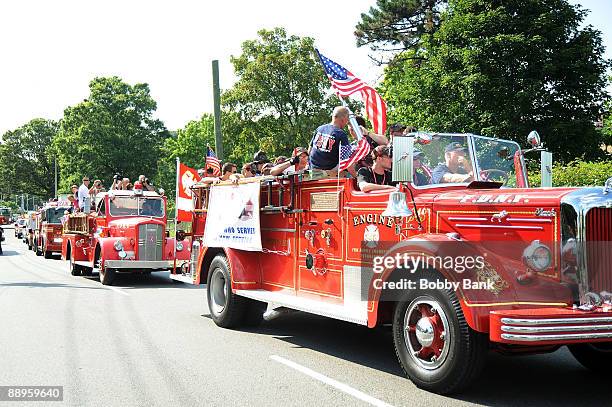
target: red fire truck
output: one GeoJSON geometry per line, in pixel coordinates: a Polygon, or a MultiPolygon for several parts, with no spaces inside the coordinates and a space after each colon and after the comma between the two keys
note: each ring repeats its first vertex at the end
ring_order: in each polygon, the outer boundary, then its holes
{"type": "Polygon", "coordinates": [[[69,215],[64,225],[62,249],[62,258],[70,261],[70,270],[72,275],[90,275],[94,272],[98,273],[102,284],[111,286],[117,273],[149,273],[153,271],[166,271],[173,268],[175,256],[180,260],[189,258],[189,247],[184,247],[182,242],[169,237],[166,227],[166,197],[151,191],[143,191],[140,184],[136,183],[134,191],[122,191],[118,190],[100,193],[94,198],[96,211],[88,214],[76,213],[69,215]]]}
{"type": "Polygon", "coordinates": [[[9,225],[11,221],[11,209],[7,207],[0,207],[0,225],[9,225]]]}
{"type": "Polygon", "coordinates": [[[33,249],[38,256],[43,255],[47,259],[51,258],[54,253],[61,253],[62,241],[62,226],[61,219],[64,215],[65,211],[70,209],[69,205],[63,204],[56,202],[49,202],[37,212],[35,228],[33,232],[34,237],[33,242],[33,249]]]}
{"type": "Polygon", "coordinates": [[[247,251],[226,247],[207,247],[204,242],[210,196],[216,188],[236,188],[222,183],[211,187],[197,184],[193,188],[194,209],[191,239],[191,257],[172,278],[196,284],[207,283],[208,303],[212,319],[219,326],[229,328],[260,321],[267,305],[266,317],[282,308],[302,311],[373,327],[391,323],[396,354],[407,376],[419,387],[438,393],[458,392],[476,378],[490,349],[509,354],[551,352],[566,344],[581,364],[596,371],[607,371],[612,362],[612,177],[603,188],[529,188],[524,155],[540,148],[539,137],[532,137],[534,149],[522,151],[516,142],[467,134],[416,134],[393,138],[393,179],[399,182],[397,191],[360,192],[355,179],[322,178],[312,171],[274,178],[247,179],[240,182],[261,182],[260,205],[260,227],[262,251],[247,251]],[[430,182],[416,186],[416,174],[426,175],[430,182]]]}

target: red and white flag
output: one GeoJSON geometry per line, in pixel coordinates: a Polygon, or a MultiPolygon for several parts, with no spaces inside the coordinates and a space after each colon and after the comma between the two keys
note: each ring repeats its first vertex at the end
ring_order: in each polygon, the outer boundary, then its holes
{"type": "Polygon", "coordinates": [[[344,67],[324,56],[317,50],[316,50],[325,71],[334,89],[339,96],[348,96],[356,92],[360,92],[365,106],[367,116],[372,123],[374,132],[378,134],[384,134],[386,129],[386,103],[373,87],[370,86],[354,75],[344,67]]]}
{"type": "Polygon", "coordinates": [[[177,169],[177,183],[176,206],[176,217],[178,221],[185,222],[191,221],[191,212],[193,209],[191,186],[200,180],[200,178],[196,170],[178,162],[177,169]]]}

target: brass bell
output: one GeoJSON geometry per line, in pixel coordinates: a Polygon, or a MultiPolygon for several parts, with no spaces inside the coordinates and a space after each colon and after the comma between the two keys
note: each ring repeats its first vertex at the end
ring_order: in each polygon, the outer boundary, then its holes
{"type": "Polygon", "coordinates": [[[406,194],[403,192],[395,191],[390,194],[386,210],[382,214],[382,216],[387,217],[407,217],[412,215],[412,211],[407,207],[406,198],[406,194]]]}

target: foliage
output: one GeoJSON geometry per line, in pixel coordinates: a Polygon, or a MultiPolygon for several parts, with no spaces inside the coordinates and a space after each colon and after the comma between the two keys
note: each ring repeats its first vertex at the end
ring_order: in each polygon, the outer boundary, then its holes
{"type": "Polygon", "coordinates": [[[600,32],[589,26],[580,28],[586,11],[563,0],[508,0],[503,2],[487,0],[451,0],[439,30],[425,39],[420,49],[407,52],[409,56],[423,56],[423,60],[417,63],[412,59],[387,67],[383,87],[383,96],[394,110],[390,112],[390,119],[409,123],[420,128],[434,131],[469,132],[506,138],[522,143],[530,130],[537,129],[546,145],[560,160],[567,161],[577,157],[592,159],[601,156],[600,137],[593,124],[601,115],[606,83],[605,72],[610,63],[602,57],[604,50],[600,32]]]}
{"type": "Polygon", "coordinates": [[[399,51],[416,50],[420,48],[423,36],[434,33],[439,27],[441,20],[441,12],[449,0],[377,0],[376,7],[371,7],[367,13],[361,13],[361,21],[357,24],[355,33],[358,46],[368,46],[375,51],[390,51],[395,52],[399,51]]]}
{"type": "Polygon", "coordinates": [[[162,144],[168,133],[161,121],[153,118],[157,103],[151,98],[148,84],[129,85],[117,77],[93,78],[89,85],[91,95],[83,102],[65,109],[59,132],[54,141],[54,147],[60,160],[61,172],[61,186],[65,192],[71,184],[79,184],[83,176],[101,179],[108,189],[114,174],[118,173],[133,180],[141,174],[149,176],[156,173],[162,144]]]}
{"type": "Polygon", "coordinates": [[[242,55],[230,58],[238,80],[231,89],[223,93],[222,100],[225,118],[223,132],[232,142],[227,154],[228,159],[239,162],[251,160],[254,153],[260,149],[266,151],[269,157],[289,154],[295,146],[306,146],[310,141],[315,128],[330,120],[331,110],[338,100],[325,95],[330,85],[314,52],[314,40],[308,37],[288,36],[283,28],[276,28],[272,30],[259,30],[257,39],[242,42],[242,55]]]}
{"type": "Polygon", "coordinates": [[[184,128],[177,131],[176,135],[165,139],[161,151],[162,157],[160,161],[156,178],[156,184],[164,188],[169,197],[174,198],[176,182],[176,158],[180,159],[182,163],[193,168],[200,168],[204,167],[208,144],[214,149],[214,119],[212,115],[208,114],[204,114],[198,121],[190,121],[184,128]]]}
{"type": "Polygon", "coordinates": [[[57,134],[59,126],[56,121],[37,118],[14,130],[8,131],[3,135],[3,143],[0,147],[0,190],[4,193],[27,193],[39,196],[50,197],[54,195],[54,160],[53,153],[50,147],[53,139],[57,134]]]}
{"type": "Polygon", "coordinates": [[[19,208],[17,204],[13,201],[9,201],[11,200],[7,201],[0,201],[0,207],[6,207],[10,208],[13,213],[17,212],[19,208]]]}
{"type": "MultiPolygon", "coordinates": [[[[557,164],[553,165],[553,186],[557,187],[570,186],[603,186],[606,180],[612,176],[612,160],[597,162],[589,162],[578,160],[574,160],[565,165],[557,164]]],[[[529,175],[529,181],[531,186],[541,186],[541,175],[539,171],[532,171],[529,175]]]]}

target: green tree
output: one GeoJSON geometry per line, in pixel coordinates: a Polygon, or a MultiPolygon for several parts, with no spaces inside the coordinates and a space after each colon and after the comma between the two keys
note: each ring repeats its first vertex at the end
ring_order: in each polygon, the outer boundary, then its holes
{"type": "Polygon", "coordinates": [[[393,108],[390,117],[433,131],[471,132],[513,139],[522,143],[530,130],[537,129],[548,147],[563,161],[581,156],[589,160],[601,156],[600,133],[595,130],[594,123],[600,116],[605,98],[606,72],[610,62],[603,58],[604,49],[600,32],[589,26],[581,27],[586,11],[563,0],[451,0],[437,33],[425,40],[419,50],[407,52],[425,57],[419,65],[410,59],[387,68],[383,88],[383,95],[393,108]]]}
{"type": "Polygon", "coordinates": [[[243,42],[241,56],[230,58],[238,80],[231,89],[223,93],[222,100],[225,115],[223,132],[230,138],[231,147],[227,155],[228,159],[240,162],[250,160],[258,149],[263,149],[271,157],[283,154],[287,156],[295,146],[307,146],[316,127],[330,120],[331,109],[338,101],[325,93],[331,86],[314,52],[314,40],[308,37],[288,36],[283,28],[276,28],[272,30],[259,30],[257,39],[243,42]]]}
{"type": "MultiPolygon", "coordinates": [[[[439,27],[441,20],[441,12],[449,1],[446,0],[377,0],[375,7],[371,7],[367,13],[361,13],[361,21],[357,24],[355,33],[358,46],[368,46],[375,51],[389,51],[395,53],[399,51],[416,50],[420,48],[423,36],[434,33],[439,27]]],[[[410,55],[417,57],[414,53],[410,55]]]]}
{"type": "Polygon", "coordinates": [[[190,121],[183,129],[179,129],[174,136],[167,138],[161,148],[162,156],[160,161],[156,178],[156,182],[164,188],[167,195],[173,199],[175,194],[176,180],[176,159],[179,158],[182,163],[196,169],[204,167],[208,144],[214,149],[214,119],[212,115],[208,114],[204,114],[199,120],[190,121]]]}
{"type": "Polygon", "coordinates": [[[0,147],[0,189],[4,193],[26,193],[46,198],[54,196],[54,158],[51,144],[58,131],[59,125],[55,121],[37,118],[14,130],[8,131],[3,135],[3,143],[0,147]]]}
{"type": "Polygon", "coordinates": [[[80,179],[85,175],[103,180],[108,188],[114,174],[118,173],[133,180],[141,174],[149,176],[157,172],[157,165],[161,155],[161,147],[168,133],[161,121],[152,117],[157,105],[150,95],[149,85],[145,84],[128,85],[118,77],[94,78],[89,85],[91,95],[83,102],[65,109],[59,132],[54,142],[54,147],[60,157],[62,186],[66,191],[72,183],[80,183],[80,179]]]}

